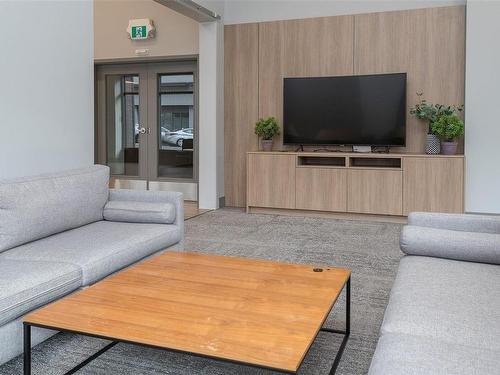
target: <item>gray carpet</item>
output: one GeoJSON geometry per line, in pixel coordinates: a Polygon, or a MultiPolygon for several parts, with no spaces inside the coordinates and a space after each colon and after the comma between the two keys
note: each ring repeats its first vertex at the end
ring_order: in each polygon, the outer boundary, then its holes
{"type": "MultiPolygon", "coordinates": [[[[352,269],[352,298],[351,335],[338,370],[338,375],[366,374],[377,342],[379,329],[401,255],[398,244],[401,226],[397,224],[266,215],[248,215],[237,209],[224,209],[201,215],[186,222],[186,250],[194,250],[217,254],[251,257],[303,263],[336,265],[352,269]]],[[[119,344],[81,370],[78,374],[184,374],[188,375],[203,374],[218,375],[241,374],[275,374],[274,372],[251,368],[126,344],[119,344]]],[[[59,333],[36,347],[33,352],[33,373],[46,375],[61,374],[101,348],[107,342],[81,336],[59,333]]],[[[321,332],[304,361],[299,374],[323,375],[327,374],[341,340],[340,336],[321,332]]],[[[345,312],[343,294],[325,325],[339,329],[343,328],[345,312]]],[[[0,367],[0,374],[21,374],[23,359],[19,357],[0,367]]]]}

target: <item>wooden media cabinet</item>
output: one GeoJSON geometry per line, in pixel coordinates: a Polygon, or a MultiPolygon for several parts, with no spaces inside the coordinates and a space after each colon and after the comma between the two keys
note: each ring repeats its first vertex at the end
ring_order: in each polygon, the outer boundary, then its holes
{"type": "Polygon", "coordinates": [[[464,209],[464,155],[448,156],[444,155],[373,153],[315,152],[247,152],[247,212],[270,212],[278,210],[291,213],[305,212],[330,213],[360,215],[380,215],[404,218],[409,212],[416,211],[462,213],[464,209]]]}

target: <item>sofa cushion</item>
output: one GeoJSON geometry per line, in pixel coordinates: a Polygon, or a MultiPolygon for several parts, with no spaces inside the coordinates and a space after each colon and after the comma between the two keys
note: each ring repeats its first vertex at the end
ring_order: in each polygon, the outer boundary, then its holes
{"type": "Polygon", "coordinates": [[[432,338],[395,334],[384,334],[379,340],[369,371],[369,375],[465,375],[491,375],[500,373],[500,352],[492,350],[444,342],[432,338]]]}
{"type": "Polygon", "coordinates": [[[175,206],[171,203],[161,203],[130,201],[108,201],[104,208],[104,219],[110,221],[144,223],[170,224],[174,223],[176,217],[175,206]]]}
{"type": "Polygon", "coordinates": [[[402,251],[409,255],[427,256],[466,261],[496,264],[500,264],[500,234],[458,231],[408,225],[402,228],[400,240],[400,246],[402,251]]]}
{"type": "Polygon", "coordinates": [[[415,256],[405,256],[401,261],[384,318],[381,330],[383,334],[392,333],[409,334],[437,339],[450,343],[468,345],[500,351],[500,266],[415,256]]]}
{"type": "Polygon", "coordinates": [[[83,273],[83,285],[89,285],[145,257],[179,242],[181,235],[179,227],[174,225],[128,223],[104,221],[100,221],[45,238],[7,251],[0,255],[0,259],[37,260],[44,260],[65,262],[80,266],[83,273]]]}
{"type": "Polygon", "coordinates": [[[103,208],[108,199],[109,168],[104,166],[92,166],[87,168],[39,176],[0,182],[0,252],[31,241],[93,222],[101,220],[103,208]]]}
{"type": "Polygon", "coordinates": [[[65,295],[81,286],[82,280],[82,273],[80,267],[65,263],[55,262],[12,260],[0,259],[0,326],[30,311],[65,295]]]}
{"type": "Polygon", "coordinates": [[[425,227],[439,229],[444,229],[456,231],[475,232],[481,233],[500,234],[500,216],[496,215],[461,214],[442,213],[420,212],[411,212],[408,216],[408,225],[413,226],[425,227]]]}

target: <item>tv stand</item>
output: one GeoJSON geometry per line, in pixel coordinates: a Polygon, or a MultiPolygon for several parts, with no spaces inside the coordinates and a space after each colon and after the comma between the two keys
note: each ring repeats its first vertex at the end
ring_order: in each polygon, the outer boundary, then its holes
{"type": "Polygon", "coordinates": [[[299,145],[299,147],[294,151],[296,152],[300,152],[298,151],[304,152],[304,150],[303,145],[299,145]]]}
{"type": "Polygon", "coordinates": [[[274,213],[281,211],[310,214],[315,212],[321,215],[376,215],[403,219],[410,212],[416,211],[462,213],[464,209],[464,155],[447,156],[443,155],[372,153],[326,152],[248,152],[247,157],[247,212],[274,213]]]}

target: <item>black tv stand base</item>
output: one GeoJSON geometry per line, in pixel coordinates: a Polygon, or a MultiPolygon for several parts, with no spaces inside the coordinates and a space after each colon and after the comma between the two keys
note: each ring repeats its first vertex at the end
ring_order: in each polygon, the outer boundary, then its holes
{"type": "MultiPolygon", "coordinates": [[[[355,148],[351,146],[351,150],[347,151],[340,149],[319,148],[317,149],[312,150],[312,152],[328,152],[332,153],[337,152],[349,152],[362,153],[364,152],[356,151],[353,149],[355,148]]],[[[390,153],[390,146],[372,146],[370,151],[364,153],[390,153]]],[[[305,152],[304,147],[303,145],[299,145],[295,150],[294,152],[305,152]]]]}
{"type": "Polygon", "coordinates": [[[372,152],[375,153],[390,153],[390,147],[388,146],[384,146],[382,147],[373,147],[372,152]]]}

